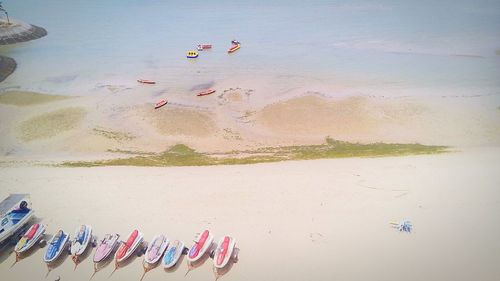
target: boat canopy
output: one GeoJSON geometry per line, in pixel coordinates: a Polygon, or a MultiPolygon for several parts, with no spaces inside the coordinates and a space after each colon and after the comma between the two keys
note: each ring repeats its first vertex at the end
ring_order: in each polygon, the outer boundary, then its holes
{"type": "Polygon", "coordinates": [[[24,200],[28,202],[28,206],[31,207],[29,203],[30,199],[29,200],[30,195],[28,194],[10,194],[7,198],[0,202],[0,216],[2,216],[14,208],[19,206],[19,203],[24,200]]]}

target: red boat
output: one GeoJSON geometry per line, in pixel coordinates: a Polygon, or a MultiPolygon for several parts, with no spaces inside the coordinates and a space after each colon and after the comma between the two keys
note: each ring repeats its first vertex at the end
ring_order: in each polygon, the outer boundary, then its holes
{"type": "Polygon", "coordinates": [[[205,253],[211,245],[213,241],[213,237],[208,230],[205,230],[204,232],[199,235],[195,241],[195,243],[190,250],[187,258],[189,262],[194,262],[204,255],[205,253]]]}
{"type": "Polygon", "coordinates": [[[167,104],[168,102],[167,100],[163,99],[161,100],[155,104],[155,109],[157,109],[167,104]]]}
{"type": "Polygon", "coordinates": [[[214,89],[209,89],[205,90],[201,92],[198,93],[197,96],[203,96],[212,94],[216,92],[216,90],[214,89]]]}
{"type": "Polygon", "coordinates": [[[197,46],[197,49],[200,51],[210,49],[212,48],[212,45],[210,44],[201,44],[197,46]]]}
{"type": "Polygon", "coordinates": [[[138,79],[137,82],[144,84],[156,84],[156,82],[152,80],[144,79],[138,79]]]}
{"type": "Polygon", "coordinates": [[[228,53],[232,53],[239,49],[240,49],[240,44],[233,44],[233,45],[228,51],[228,53]]]}

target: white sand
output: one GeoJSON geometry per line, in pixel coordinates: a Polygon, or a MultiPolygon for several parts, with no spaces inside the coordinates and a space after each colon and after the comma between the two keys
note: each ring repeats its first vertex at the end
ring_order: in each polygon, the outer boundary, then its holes
{"type": "MultiPolygon", "coordinates": [[[[338,159],[235,166],[158,168],[113,167],[97,168],[8,167],[0,169],[0,198],[16,192],[30,192],[37,216],[48,226],[48,233],[52,234],[60,227],[72,233],[81,222],[91,224],[99,238],[108,232],[116,232],[124,236],[137,226],[149,240],[157,233],[165,233],[172,239],[183,239],[189,246],[196,232],[210,227],[217,239],[226,234],[234,235],[241,250],[240,259],[221,280],[483,280],[500,280],[500,225],[497,218],[500,213],[500,148],[494,147],[440,155],[362,159],[338,159]],[[401,233],[389,227],[389,222],[409,218],[415,226],[412,234],[401,233]]],[[[44,249],[37,251],[9,269],[15,255],[0,254],[0,280],[54,280],[58,275],[63,280],[88,280],[92,273],[92,263],[88,257],[74,273],[72,260],[67,259],[45,279],[46,267],[42,260],[44,249]]],[[[184,277],[187,267],[184,261],[174,273],[168,273],[159,268],[152,270],[143,280],[213,280],[210,260],[184,277]]],[[[141,259],[137,259],[108,278],[113,268],[111,264],[98,273],[93,280],[139,280],[142,273],[141,259]]]]}

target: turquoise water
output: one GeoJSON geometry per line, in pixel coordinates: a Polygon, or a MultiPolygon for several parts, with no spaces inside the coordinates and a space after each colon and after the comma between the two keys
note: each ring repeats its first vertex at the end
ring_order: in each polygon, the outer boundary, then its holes
{"type": "Polygon", "coordinates": [[[131,84],[138,78],[150,78],[169,85],[174,84],[186,89],[195,84],[225,81],[234,77],[250,80],[260,76],[275,77],[275,83],[287,84],[290,77],[306,77],[315,80],[336,82],[349,81],[361,88],[398,92],[411,90],[431,94],[447,91],[459,91],[463,93],[500,93],[500,56],[494,53],[500,48],[500,1],[268,1],[243,1],[77,0],[11,0],[3,2],[12,17],[47,28],[49,35],[42,39],[18,45],[14,48],[2,48],[1,53],[15,58],[19,64],[17,71],[0,86],[4,88],[13,87],[70,94],[82,94],[93,91],[101,84],[131,84]],[[212,43],[215,49],[201,53],[197,61],[188,61],[184,54],[199,43],[212,43]],[[242,42],[242,49],[230,56],[226,52],[233,38],[242,42]]]}

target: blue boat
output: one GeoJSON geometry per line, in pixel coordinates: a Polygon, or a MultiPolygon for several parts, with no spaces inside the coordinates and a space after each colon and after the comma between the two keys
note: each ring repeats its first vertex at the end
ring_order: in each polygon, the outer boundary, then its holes
{"type": "Polygon", "coordinates": [[[162,260],[162,264],[165,268],[169,268],[174,266],[177,262],[182,254],[182,253],[184,249],[184,244],[182,241],[176,240],[168,246],[162,260]]]}
{"type": "Polygon", "coordinates": [[[44,257],[44,261],[48,263],[53,261],[59,257],[61,253],[65,250],[66,243],[69,239],[69,235],[64,232],[63,230],[59,230],[55,236],[51,239],[44,257]]]}
{"type": "Polygon", "coordinates": [[[7,241],[11,237],[16,237],[19,232],[25,230],[22,226],[26,226],[29,221],[33,216],[34,214],[28,194],[12,194],[0,203],[0,245],[7,241]]]}

